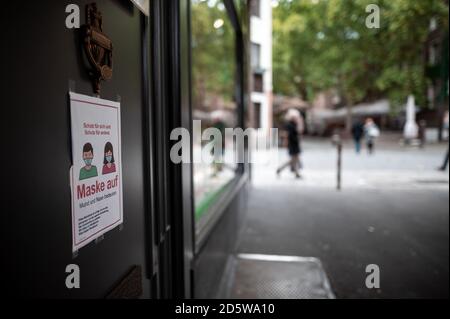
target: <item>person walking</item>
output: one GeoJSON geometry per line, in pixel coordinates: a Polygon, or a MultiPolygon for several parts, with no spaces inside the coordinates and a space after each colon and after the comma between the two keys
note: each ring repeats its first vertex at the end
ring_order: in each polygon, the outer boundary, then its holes
{"type": "MultiPolygon", "coordinates": [[[[449,113],[450,112],[446,111],[444,116],[443,123],[443,129],[446,133],[446,138],[448,138],[449,134],[449,113]]],[[[449,147],[445,156],[444,161],[442,165],[439,169],[441,171],[445,172],[447,169],[449,162],[449,155],[450,149],[449,147]]]]}
{"type": "Polygon", "coordinates": [[[301,178],[299,171],[301,167],[300,155],[301,153],[300,140],[300,136],[303,132],[304,126],[303,118],[299,111],[294,109],[290,109],[287,113],[286,118],[287,123],[285,128],[287,135],[287,143],[288,151],[290,158],[288,162],[280,166],[276,172],[278,176],[285,168],[289,167],[294,174],[296,178],[301,178]]]}
{"type": "Polygon", "coordinates": [[[364,135],[364,124],[359,120],[357,120],[354,124],[352,128],[352,136],[354,141],[355,149],[355,150],[358,155],[361,151],[361,141],[364,135]]]}
{"type": "Polygon", "coordinates": [[[441,167],[439,167],[439,170],[445,172],[447,169],[449,162],[449,155],[450,149],[448,149],[444,159],[444,161],[441,167]]]}
{"type": "Polygon", "coordinates": [[[375,123],[372,118],[367,118],[364,127],[364,132],[366,140],[366,142],[369,154],[373,154],[375,146],[375,141],[380,135],[380,131],[378,127],[375,123]]]}

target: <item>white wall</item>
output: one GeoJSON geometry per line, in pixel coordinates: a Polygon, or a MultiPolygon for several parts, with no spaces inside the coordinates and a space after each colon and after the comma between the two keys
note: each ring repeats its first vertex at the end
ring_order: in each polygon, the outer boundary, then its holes
{"type": "Polygon", "coordinates": [[[263,93],[252,92],[252,102],[261,104],[261,117],[260,121],[262,128],[269,129],[272,125],[272,101],[273,81],[272,58],[272,9],[271,0],[260,0],[260,17],[252,16],[251,19],[251,42],[261,45],[261,68],[265,70],[263,81],[264,82],[263,93]]]}

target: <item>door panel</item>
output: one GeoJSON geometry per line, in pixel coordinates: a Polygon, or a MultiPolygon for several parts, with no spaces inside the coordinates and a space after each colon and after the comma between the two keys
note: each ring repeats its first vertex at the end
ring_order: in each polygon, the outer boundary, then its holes
{"type": "Polygon", "coordinates": [[[8,117],[13,124],[9,123],[8,128],[14,142],[8,143],[8,148],[15,154],[11,169],[6,172],[12,190],[4,216],[3,245],[5,249],[2,255],[3,280],[8,284],[2,286],[8,295],[35,297],[100,298],[106,296],[136,264],[143,268],[143,297],[150,297],[150,283],[146,274],[151,246],[146,245],[149,229],[150,212],[147,208],[148,172],[145,168],[146,149],[145,96],[146,89],[143,84],[142,39],[145,25],[140,12],[130,1],[105,0],[96,2],[103,15],[103,30],[114,43],[114,72],[112,81],[102,84],[101,98],[115,100],[120,96],[121,101],[124,214],[123,230],[116,229],[106,234],[104,240],[98,243],[92,243],[79,251],[78,257],[73,259],[71,248],[71,217],[69,171],[71,165],[70,118],[68,99],[69,81],[75,82],[74,91],[81,94],[92,95],[92,86],[86,70],[80,35],[80,30],[68,30],[65,26],[65,6],[72,3],[80,6],[83,25],[85,21],[84,7],[89,1],[29,1],[25,5],[9,4],[7,21],[12,27],[7,37],[8,49],[6,53],[8,81],[6,85],[10,103],[8,117]],[[65,269],[68,264],[78,264],[81,274],[81,289],[68,290],[65,285],[65,269]]]}

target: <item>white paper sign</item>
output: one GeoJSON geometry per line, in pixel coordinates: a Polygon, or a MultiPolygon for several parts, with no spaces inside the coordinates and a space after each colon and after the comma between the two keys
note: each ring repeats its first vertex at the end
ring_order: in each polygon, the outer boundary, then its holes
{"type": "Polygon", "coordinates": [[[76,251],[102,235],[123,223],[122,165],[121,150],[121,130],[120,103],[82,95],[70,93],[72,144],[72,151],[73,165],[71,171],[72,209],[72,221],[73,251],[76,251]]]}
{"type": "Polygon", "coordinates": [[[130,0],[147,16],[149,16],[149,0],[130,0]]]}

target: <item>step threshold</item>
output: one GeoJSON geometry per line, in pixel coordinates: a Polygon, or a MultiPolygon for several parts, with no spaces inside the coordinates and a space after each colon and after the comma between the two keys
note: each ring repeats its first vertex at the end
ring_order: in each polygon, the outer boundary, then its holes
{"type": "Polygon", "coordinates": [[[230,258],[221,286],[219,298],[232,299],[335,299],[330,283],[319,259],[312,257],[286,256],[258,254],[238,254],[230,258]]]}

